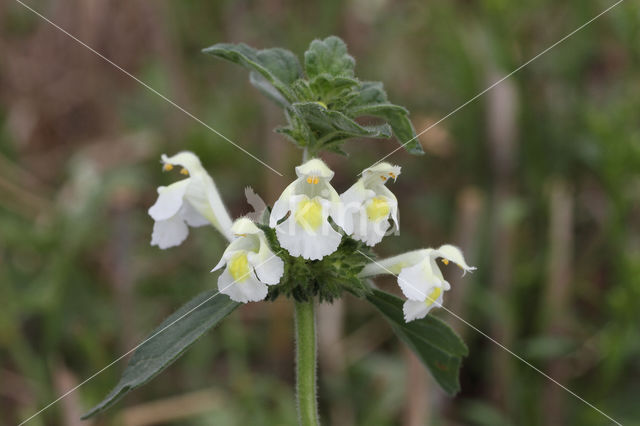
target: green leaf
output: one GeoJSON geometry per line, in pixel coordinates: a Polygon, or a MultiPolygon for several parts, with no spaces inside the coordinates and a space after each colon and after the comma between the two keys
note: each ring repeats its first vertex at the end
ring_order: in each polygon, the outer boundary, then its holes
{"type": "Polygon", "coordinates": [[[326,133],[322,138],[318,140],[317,145],[320,149],[333,151],[342,154],[344,154],[340,148],[342,143],[348,139],[354,137],[386,138],[391,137],[391,128],[387,123],[379,125],[361,126],[365,131],[366,133],[353,134],[342,130],[338,130],[326,133]]]}
{"type": "Polygon", "coordinates": [[[306,121],[301,117],[291,112],[290,108],[286,108],[285,113],[289,126],[276,127],[275,131],[286,136],[295,144],[301,148],[305,148],[314,143],[316,139],[306,121]]]}
{"type": "Polygon", "coordinates": [[[391,127],[387,124],[368,126],[362,126],[341,112],[328,109],[319,102],[301,102],[291,104],[286,110],[289,126],[277,128],[276,131],[285,135],[300,147],[308,147],[311,153],[315,154],[320,150],[329,150],[342,154],[339,144],[350,138],[355,137],[387,138],[392,135],[391,127]]]}
{"type": "Polygon", "coordinates": [[[381,82],[370,82],[361,82],[359,86],[356,90],[357,96],[351,101],[350,106],[354,107],[375,104],[386,103],[388,102],[386,93],[381,82]]]}
{"type": "Polygon", "coordinates": [[[349,154],[341,148],[341,145],[337,144],[333,145],[326,145],[324,148],[326,151],[335,153],[341,155],[347,158],[349,154]]]}
{"type": "Polygon", "coordinates": [[[333,141],[337,138],[345,139],[351,137],[377,137],[386,138],[391,136],[391,128],[385,125],[379,126],[362,126],[341,112],[328,109],[316,102],[306,102],[304,103],[294,103],[289,108],[290,114],[295,115],[303,119],[315,134],[317,139],[327,143],[333,141]]]}
{"type": "Polygon", "coordinates": [[[355,117],[366,116],[373,116],[380,117],[390,125],[397,140],[409,153],[417,155],[424,153],[412,124],[408,117],[408,111],[404,108],[400,106],[388,103],[376,104],[372,104],[355,107],[349,110],[349,116],[355,117]]]}
{"type": "Polygon", "coordinates": [[[354,58],[347,53],[347,46],[339,37],[331,36],[323,40],[314,40],[304,55],[305,70],[309,80],[317,76],[324,73],[334,76],[353,77],[354,73],[355,62],[354,58]]]}
{"type": "Polygon", "coordinates": [[[106,409],[114,404],[128,392],[146,383],[176,360],[203,334],[218,323],[240,305],[217,291],[211,290],[202,293],[190,301],[170,316],[144,340],[143,344],[136,350],[129,362],[120,380],[113,390],[98,404],[83,416],[84,420],[106,409]]]}
{"type": "Polygon", "coordinates": [[[250,83],[265,95],[281,107],[285,108],[290,104],[277,89],[266,79],[260,74],[254,71],[251,71],[249,76],[250,80],[250,83]]]}
{"type": "Polygon", "coordinates": [[[468,349],[462,340],[446,323],[431,315],[419,320],[406,323],[403,316],[403,302],[400,298],[380,290],[374,289],[372,293],[365,297],[382,313],[391,324],[394,331],[402,341],[406,343],[421,360],[430,371],[433,377],[448,394],[453,395],[460,391],[459,374],[462,358],[468,354],[468,349]]]}
{"type": "MultiPolygon", "coordinates": [[[[265,84],[270,84],[289,102],[293,102],[295,99],[289,86],[302,75],[300,64],[297,57],[291,52],[285,49],[279,48],[273,48],[261,50],[257,50],[244,44],[235,44],[219,43],[203,50],[203,52],[219,57],[240,65],[249,70],[259,73],[266,81],[257,86],[264,94],[265,84]]],[[[259,79],[254,78],[259,83],[259,79]]]]}
{"type": "Polygon", "coordinates": [[[339,110],[347,105],[353,97],[357,95],[352,89],[359,84],[358,80],[346,77],[335,77],[328,74],[320,74],[314,78],[309,82],[309,86],[314,95],[314,98],[307,99],[313,101],[320,101],[332,109],[339,110]]]}
{"type": "Polygon", "coordinates": [[[304,79],[297,79],[292,85],[292,89],[295,96],[298,102],[311,101],[318,101],[317,97],[311,88],[309,82],[304,79]]]}

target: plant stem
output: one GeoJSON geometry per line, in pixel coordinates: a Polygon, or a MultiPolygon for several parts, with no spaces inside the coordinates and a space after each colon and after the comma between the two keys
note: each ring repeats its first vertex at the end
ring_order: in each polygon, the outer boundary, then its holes
{"type": "Polygon", "coordinates": [[[316,385],[316,323],[314,301],[295,303],[296,360],[297,403],[299,422],[300,426],[315,426],[319,425],[317,406],[316,385]]]}

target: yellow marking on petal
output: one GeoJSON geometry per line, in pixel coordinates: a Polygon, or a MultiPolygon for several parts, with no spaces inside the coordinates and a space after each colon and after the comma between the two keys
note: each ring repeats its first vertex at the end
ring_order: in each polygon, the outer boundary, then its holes
{"type": "Polygon", "coordinates": [[[250,272],[249,268],[249,264],[246,252],[242,252],[234,255],[228,265],[229,270],[231,275],[236,282],[244,281],[248,277],[250,272]]]}
{"type": "Polygon", "coordinates": [[[442,258],[441,260],[444,265],[448,265],[449,264],[449,260],[445,258],[442,258]]]}
{"type": "Polygon", "coordinates": [[[314,231],[321,226],[323,219],[322,204],[317,200],[311,200],[307,199],[299,202],[294,217],[295,221],[307,231],[314,231]]]}
{"type": "Polygon", "coordinates": [[[189,174],[188,170],[186,168],[182,168],[180,172],[181,174],[186,175],[188,176],[189,174]]]}
{"type": "Polygon", "coordinates": [[[306,182],[310,184],[312,183],[312,179],[311,177],[307,177],[306,181],[308,181],[306,182]]]}
{"type": "Polygon", "coordinates": [[[436,287],[427,297],[425,301],[426,305],[430,306],[435,303],[442,293],[442,288],[438,287],[436,287]]]}
{"type": "Polygon", "coordinates": [[[388,178],[384,176],[380,176],[380,178],[384,181],[388,180],[386,179],[388,178]]]}
{"type": "Polygon", "coordinates": [[[167,172],[172,170],[173,169],[173,165],[169,163],[165,163],[163,166],[163,171],[167,171],[167,172]]]}
{"type": "Polygon", "coordinates": [[[236,237],[245,237],[248,235],[246,234],[235,234],[236,237]]]}
{"type": "Polygon", "coordinates": [[[314,177],[313,182],[314,186],[315,185],[319,183],[319,179],[318,177],[314,177]]]}
{"type": "Polygon", "coordinates": [[[379,197],[374,197],[366,208],[366,212],[369,220],[374,222],[388,217],[390,210],[389,204],[385,198],[379,197]]]}

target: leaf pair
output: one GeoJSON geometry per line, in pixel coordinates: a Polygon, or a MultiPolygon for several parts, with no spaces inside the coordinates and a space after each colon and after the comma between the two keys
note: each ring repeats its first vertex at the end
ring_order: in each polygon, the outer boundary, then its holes
{"type": "Polygon", "coordinates": [[[314,40],[304,55],[304,72],[296,56],[288,50],[277,48],[257,50],[244,44],[216,44],[203,51],[250,69],[250,82],[264,94],[285,110],[287,125],[276,129],[300,147],[308,149],[312,155],[324,150],[344,153],[340,147],[348,139],[357,137],[388,138],[392,135],[412,154],[422,154],[423,152],[405,108],[389,103],[381,82],[360,82],[354,75],[355,60],[348,53],[345,43],[339,37],[331,36],[323,40],[314,40]],[[371,117],[381,122],[377,125],[361,125],[356,120],[364,117],[371,117]]]}
{"type": "MultiPolygon", "coordinates": [[[[237,308],[240,304],[215,291],[211,290],[202,293],[186,304],[168,318],[143,341],[130,360],[117,385],[103,400],[82,417],[86,419],[109,408],[130,391],[146,383],[176,360],[201,336],[237,308]]],[[[467,349],[462,341],[449,326],[440,320],[430,315],[423,319],[405,323],[402,314],[402,301],[397,297],[379,290],[375,289],[365,297],[386,317],[394,331],[416,354],[429,369],[436,380],[448,394],[456,394],[459,390],[459,371],[462,357],[467,355],[467,349]]]]}

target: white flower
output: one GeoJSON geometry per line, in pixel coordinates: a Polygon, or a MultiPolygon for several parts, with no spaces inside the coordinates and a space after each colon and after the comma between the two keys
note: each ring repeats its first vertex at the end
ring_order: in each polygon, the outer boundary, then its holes
{"type": "Polygon", "coordinates": [[[275,202],[270,217],[270,227],[276,228],[277,237],[282,247],[288,250],[292,256],[301,256],[306,259],[318,260],[335,251],[339,245],[342,237],[340,233],[333,229],[328,220],[330,216],[336,224],[344,229],[345,225],[343,221],[342,206],[339,195],[329,183],[334,174],[321,159],[312,159],[295,169],[298,178],[285,189],[279,199],[275,202]],[[289,213],[291,214],[281,223],[277,223],[289,213]]]}
{"type": "Polygon", "coordinates": [[[444,292],[450,289],[450,285],[444,278],[435,260],[440,257],[445,265],[451,261],[460,267],[465,273],[477,269],[467,265],[462,253],[457,247],[450,245],[444,245],[437,249],[423,249],[410,252],[386,259],[368,264],[361,273],[360,277],[367,277],[388,273],[397,275],[399,285],[407,300],[403,307],[405,322],[425,317],[432,308],[442,306],[444,292]]]}
{"type": "Polygon", "coordinates": [[[352,222],[353,238],[365,242],[368,246],[373,246],[380,242],[384,236],[391,228],[399,229],[398,214],[398,205],[396,197],[385,185],[389,178],[395,179],[400,175],[400,166],[394,166],[386,162],[382,162],[364,170],[361,177],[353,186],[343,193],[341,197],[348,221],[352,222]],[[390,224],[389,219],[394,223],[390,224]]]}
{"type": "Polygon", "coordinates": [[[174,166],[182,166],[180,173],[189,177],[165,187],[158,187],[158,199],[148,212],[155,221],[152,236],[151,245],[156,245],[163,249],[181,244],[186,238],[188,234],[188,226],[197,227],[211,224],[229,240],[231,239],[231,219],[223,203],[213,180],[204,169],[196,155],[186,150],[171,157],[162,154],[163,170],[168,171],[172,170],[174,166]]]}
{"type": "Polygon", "coordinates": [[[267,285],[273,285],[278,284],[284,272],[284,262],[272,252],[264,234],[249,218],[240,218],[233,223],[231,230],[236,237],[227,248],[218,264],[213,268],[212,272],[226,266],[224,270],[218,279],[218,288],[220,292],[229,296],[232,300],[244,303],[263,300],[267,296],[268,290],[267,285]]]}

